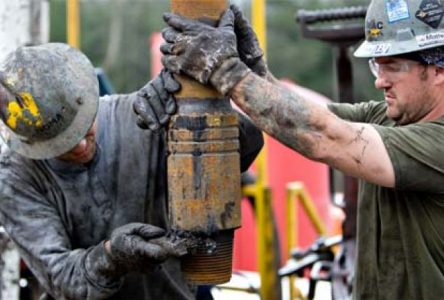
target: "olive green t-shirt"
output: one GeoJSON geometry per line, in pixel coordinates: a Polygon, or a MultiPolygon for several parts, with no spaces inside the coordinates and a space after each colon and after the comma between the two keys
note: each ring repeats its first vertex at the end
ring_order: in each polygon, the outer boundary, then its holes
{"type": "Polygon", "coordinates": [[[331,104],[328,108],[340,117],[355,122],[372,123],[382,138],[393,165],[395,173],[395,188],[386,188],[363,181],[359,182],[358,209],[357,257],[356,261],[355,282],[353,290],[354,299],[388,299],[392,300],[425,299],[444,299],[444,116],[435,121],[399,126],[385,116],[386,107],[385,103],[372,101],[353,105],[347,104],[331,104]]]}

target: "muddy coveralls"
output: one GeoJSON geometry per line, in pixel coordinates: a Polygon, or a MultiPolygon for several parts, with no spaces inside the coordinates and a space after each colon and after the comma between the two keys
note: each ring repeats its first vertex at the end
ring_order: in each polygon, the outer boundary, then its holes
{"type": "MultiPolygon", "coordinates": [[[[154,267],[148,266],[145,273],[130,273],[118,279],[101,274],[97,269],[101,262],[88,259],[91,252],[103,246],[103,240],[108,240],[113,229],[131,222],[144,222],[163,228],[167,228],[165,131],[154,132],[138,128],[132,106],[136,94],[100,98],[97,120],[97,151],[93,160],[88,166],[67,163],[56,159],[32,160],[21,156],[11,151],[2,154],[0,161],[0,222],[17,245],[24,260],[47,292],[55,299],[156,299],[194,299],[194,293],[181,274],[179,260],[172,258],[154,267]]],[[[244,117],[240,117],[241,170],[245,171],[259,152],[263,144],[262,134],[244,117]]]]}

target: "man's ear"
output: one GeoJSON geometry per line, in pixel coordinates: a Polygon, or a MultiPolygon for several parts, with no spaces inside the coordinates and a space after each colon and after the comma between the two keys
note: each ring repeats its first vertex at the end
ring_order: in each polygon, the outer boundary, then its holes
{"type": "Polygon", "coordinates": [[[436,66],[434,69],[434,82],[437,86],[438,85],[444,86],[444,68],[443,68],[436,66]]]}

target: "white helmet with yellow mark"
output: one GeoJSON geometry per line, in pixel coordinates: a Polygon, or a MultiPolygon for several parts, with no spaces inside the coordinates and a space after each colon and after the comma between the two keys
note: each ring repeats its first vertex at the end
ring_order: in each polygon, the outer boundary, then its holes
{"type": "Polygon", "coordinates": [[[11,150],[15,151],[24,156],[34,159],[43,159],[56,157],[72,149],[85,135],[93,123],[96,116],[99,96],[98,82],[92,65],[88,58],[78,50],[65,44],[57,43],[50,43],[45,45],[19,48],[7,56],[0,68],[0,116],[5,126],[1,131],[2,137],[11,150]]]}

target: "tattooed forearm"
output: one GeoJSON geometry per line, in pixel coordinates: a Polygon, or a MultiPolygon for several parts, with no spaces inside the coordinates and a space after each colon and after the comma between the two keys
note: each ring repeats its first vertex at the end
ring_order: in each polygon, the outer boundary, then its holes
{"type": "Polygon", "coordinates": [[[394,186],[394,172],[389,155],[382,140],[376,129],[370,124],[347,121],[338,117],[324,105],[311,98],[310,94],[305,94],[302,89],[289,89],[278,83],[270,82],[250,73],[237,84],[231,92],[232,98],[241,109],[248,114],[257,126],[286,145],[308,158],[320,162],[325,163],[349,175],[366,180],[370,182],[390,187],[394,186]]]}
{"type": "Polygon", "coordinates": [[[312,116],[313,110],[310,103],[295,93],[283,87],[264,80],[259,80],[253,75],[249,75],[235,88],[232,95],[235,101],[253,120],[256,124],[266,132],[275,137],[286,145],[306,156],[312,157],[319,144],[320,132],[322,125],[313,121],[318,119],[312,116]]]}

